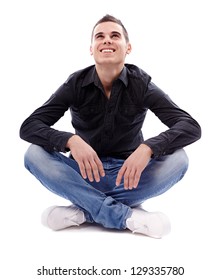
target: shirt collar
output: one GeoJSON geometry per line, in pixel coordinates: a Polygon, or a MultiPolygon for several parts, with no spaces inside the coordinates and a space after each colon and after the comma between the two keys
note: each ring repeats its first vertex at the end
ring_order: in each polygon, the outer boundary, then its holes
{"type": "MultiPolygon", "coordinates": [[[[101,83],[96,70],[95,66],[94,66],[90,68],[90,69],[85,76],[84,80],[82,84],[82,87],[86,86],[92,83],[93,83],[97,86],[99,86],[101,83]]],[[[122,70],[120,75],[119,75],[118,79],[122,81],[127,88],[128,82],[127,69],[125,65],[122,70]]]]}

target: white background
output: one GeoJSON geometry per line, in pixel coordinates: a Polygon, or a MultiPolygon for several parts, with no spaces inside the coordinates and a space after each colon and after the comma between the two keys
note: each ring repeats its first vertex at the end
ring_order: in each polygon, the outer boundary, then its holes
{"type": "MultiPolygon", "coordinates": [[[[1,138],[1,184],[0,219],[1,227],[0,248],[1,264],[0,275],[1,279],[28,279],[32,280],[45,279],[89,279],[82,276],[37,276],[37,269],[43,266],[50,268],[58,267],[67,268],[89,268],[93,265],[99,268],[118,268],[129,271],[115,278],[120,279],[194,279],[219,279],[219,216],[220,212],[218,190],[219,186],[219,108],[217,98],[219,94],[219,72],[220,59],[219,28],[220,24],[218,2],[213,0],[187,1],[166,0],[106,1],[95,0],[91,1],[56,0],[16,1],[0,1],[0,42],[1,138]],[[154,82],[162,89],[181,107],[190,113],[202,126],[203,134],[202,139],[186,148],[190,161],[189,170],[184,179],[163,196],[147,201],[144,205],[145,209],[151,211],[157,210],[165,212],[170,218],[172,223],[172,233],[161,241],[125,232],[110,231],[96,226],[83,226],[79,228],[54,233],[40,224],[40,216],[45,207],[55,204],[69,204],[60,198],[50,193],[31,175],[23,168],[23,156],[29,144],[19,139],[19,128],[24,119],[46,100],[66,79],[71,73],[94,63],[89,51],[92,26],[107,12],[121,19],[129,32],[133,50],[127,58],[127,62],[136,64],[150,74],[154,82]],[[186,269],[184,276],[128,276],[131,266],[182,266],[186,269]]],[[[158,121],[149,113],[143,130],[145,137],[152,136],[164,129],[158,121]]],[[[69,113],[56,125],[63,130],[71,130],[69,113]]],[[[91,279],[103,279],[100,277],[90,276],[91,279]]]]}

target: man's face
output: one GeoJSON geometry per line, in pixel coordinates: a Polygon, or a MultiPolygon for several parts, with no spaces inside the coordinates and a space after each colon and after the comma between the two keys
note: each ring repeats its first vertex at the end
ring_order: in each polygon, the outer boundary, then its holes
{"type": "Polygon", "coordinates": [[[130,53],[131,49],[131,44],[126,42],[122,27],[118,24],[113,22],[105,22],[97,25],[94,30],[90,50],[92,56],[93,54],[96,64],[103,65],[109,64],[116,65],[124,64],[126,54],[130,53]]]}

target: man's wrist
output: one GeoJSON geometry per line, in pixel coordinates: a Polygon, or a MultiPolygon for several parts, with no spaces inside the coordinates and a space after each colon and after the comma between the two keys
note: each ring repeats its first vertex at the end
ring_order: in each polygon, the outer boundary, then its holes
{"type": "Polygon", "coordinates": [[[77,135],[75,135],[75,134],[71,136],[68,140],[66,144],[66,148],[70,149],[72,142],[77,135]]]}
{"type": "Polygon", "coordinates": [[[149,156],[150,157],[152,157],[153,153],[152,149],[147,145],[148,144],[143,143],[141,145],[146,152],[149,156]]]}

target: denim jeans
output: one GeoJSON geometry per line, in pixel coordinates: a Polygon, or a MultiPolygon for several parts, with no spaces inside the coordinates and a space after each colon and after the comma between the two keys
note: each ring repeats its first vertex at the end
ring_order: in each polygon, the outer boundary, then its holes
{"type": "Polygon", "coordinates": [[[25,167],[48,189],[54,193],[68,200],[83,211],[88,222],[94,222],[102,225],[107,228],[126,229],[126,219],[131,216],[132,208],[139,205],[148,199],[161,194],[165,192],[180,180],[181,180],[188,168],[188,158],[184,150],[180,149],[170,155],[163,156],[157,159],[151,159],[148,165],[142,173],[137,189],[125,190],[122,183],[116,187],[115,183],[118,172],[123,164],[124,160],[110,157],[105,157],[101,158],[105,172],[105,177],[101,177],[100,182],[91,182],[82,178],[77,162],[73,159],[58,152],[49,153],[39,146],[31,144],[25,155],[25,167]]]}

